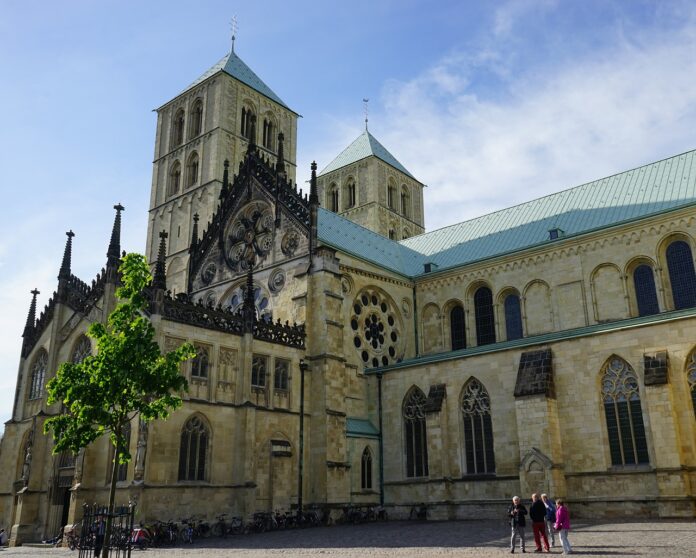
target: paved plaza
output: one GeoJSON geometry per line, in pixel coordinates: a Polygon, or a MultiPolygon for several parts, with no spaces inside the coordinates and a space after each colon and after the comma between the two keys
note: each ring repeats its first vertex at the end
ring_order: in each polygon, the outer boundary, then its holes
{"type": "MultiPolygon", "coordinates": [[[[502,518],[498,521],[396,522],[345,525],[235,536],[225,539],[205,539],[197,541],[191,546],[133,551],[134,558],[154,558],[203,557],[208,558],[259,557],[328,557],[347,558],[371,556],[396,558],[440,556],[469,556],[484,557],[509,555],[508,528],[502,518]]],[[[679,558],[696,558],[696,521],[648,521],[588,523],[579,521],[573,524],[570,540],[574,547],[574,554],[597,557],[644,556],[679,558]]],[[[19,547],[8,548],[1,552],[4,558],[12,556],[40,556],[44,558],[77,558],[78,553],[64,549],[19,547]]],[[[533,553],[535,546],[528,533],[527,540],[527,554],[533,553]]],[[[559,546],[551,549],[553,554],[561,554],[559,546]]]]}

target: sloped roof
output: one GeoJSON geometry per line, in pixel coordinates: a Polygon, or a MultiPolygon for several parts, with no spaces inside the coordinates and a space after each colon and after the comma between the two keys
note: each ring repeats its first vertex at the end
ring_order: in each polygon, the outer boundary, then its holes
{"type": "Polygon", "coordinates": [[[320,210],[319,239],[336,248],[406,276],[414,277],[424,274],[423,264],[427,262],[436,264],[440,270],[551,242],[556,242],[568,237],[650,216],[696,203],[696,151],[690,151],[679,155],[489,214],[398,242],[392,241],[325,210],[320,210]],[[564,234],[557,240],[549,240],[549,229],[561,229],[564,234]]]}
{"type": "Polygon", "coordinates": [[[379,432],[375,426],[367,419],[363,419],[347,417],[346,422],[346,435],[354,437],[364,437],[375,438],[379,437],[379,432]]]}
{"type": "Polygon", "coordinates": [[[387,149],[366,130],[357,138],[320,172],[319,176],[323,175],[358,161],[370,156],[374,156],[415,180],[413,176],[387,149]]]}
{"type": "Polygon", "coordinates": [[[263,95],[291,111],[288,106],[280,99],[276,93],[272,90],[239,58],[235,52],[231,51],[218,62],[187,87],[184,91],[187,91],[218,72],[223,71],[263,95]]]}

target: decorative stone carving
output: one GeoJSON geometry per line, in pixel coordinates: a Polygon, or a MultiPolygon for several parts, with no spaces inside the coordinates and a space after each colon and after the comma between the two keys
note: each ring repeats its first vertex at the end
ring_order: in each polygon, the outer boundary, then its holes
{"type": "Polygon", "coordinates": [[[411,305],[410,301],[406,298],[404,298],[403,297],[401,306],[404,317],[408,318],[411,314],[411,305]]]}
{"type": "Polygon", "coordinates": [[[347,275],[343,275],[341,278],[341,283],[342,291],[344,295],[348,295],[352,292],[354,287],[354,283],[351,277],[347,275]]]}
{"type": "Polygon", "coordinates": [[[281,249],[284,255],[291,257],[294,255],[299,246],[299,235],[294,231],[288,231],[284,236],[281,242],[281,249]]]}
{"type": "Polygon", "coordinates": [[[204,268],[201,274],[201,280],[203,284],[208,285],[213,281],[217,272],[217,267],[215,263],[209,262],[204,268]]]}
{"type": "Polygon", "coordinates": [[[284,286],[286,280],[284,271],[282,269],[278,269],[273,272],[269,278],[268,285],[271,292],[276,293],[280,292],[284,286]]]}
{"type": "Polygon", "coordinates": [[[402,324],[399,313],[392,300],[381,290],[374,288],[365,288],[357,295],[353,303],[351,322],[351,327],[354,345],[366,367],[377,367],[399,362],[403,356],[402,324]]]}
{"type": "Polygon", "coordinates": [[[224,234],[225,257],[229,267],[235,271],[245,271],[248,267],[250,262],[260,263],[269,253],[273,245],[274,227],[274,215],[270,206],[264,202],[254,201],[245,206],[229,223],[224,234]]]}
{"type": "Polygon", "coordinates": [[[144,472],[147,447],[147,443],[149,430],[147,422],[140,420],[139,422],[138,437],[134,469],[134,482],[143,482],[144,478],[144,472]]]}

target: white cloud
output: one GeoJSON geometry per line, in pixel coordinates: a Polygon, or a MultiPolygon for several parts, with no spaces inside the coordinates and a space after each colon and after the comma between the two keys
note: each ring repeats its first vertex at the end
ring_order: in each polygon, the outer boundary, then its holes
{"type": "Polygon", "coordinates": [[[500,76],[497,66],[504,54],[485,49],[485,55],[450,56],[411,81],[387,83],[382,96],[386,112],[381,140],[414,175],[430,186],[425,192],[426,226],[449,224],[618,172],[696,147],[693,132],[696,110],[696,32],[691,23],[669,35],[633,36],[628,44],[618,33],[612,47],[571,61],[561,68],[539,70],[533,75],[510,75],[496,82],[503,88],[492,101],[469,85],[477,73],[500,76]]]}
{"type": "Polygon", "coordinates": [[[509,0],[495,10],[493,32],[497,37],[509,35],[515,26],[522,18],[531,13],[547,10],[557,5],[557,0],[509,0]]]}

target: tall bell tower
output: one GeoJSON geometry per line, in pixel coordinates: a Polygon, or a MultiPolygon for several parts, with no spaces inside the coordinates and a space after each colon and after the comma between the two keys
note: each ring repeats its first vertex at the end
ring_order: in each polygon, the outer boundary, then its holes
{"type": "Polygon", "coordinates": [[[189,248],[194,220],[200,220],[199,229],[205,229],[215,210],[222,184],[225,160],[229,161],[230,180],[236,174],[252,136],[262,154],[272,160],[276,159],[279,133],[284,134],[284,156],[288,178],[294,182],[296,174],[297,115],[237,55],[233,47],[230,52],[174,98],[157,109],[157,122],[146,252],[149,261],[154,262],[157,255],[159,232],[165,230],[169,236],[167,259],[167,286],[177,293],[185,290],[189,248]]]}

